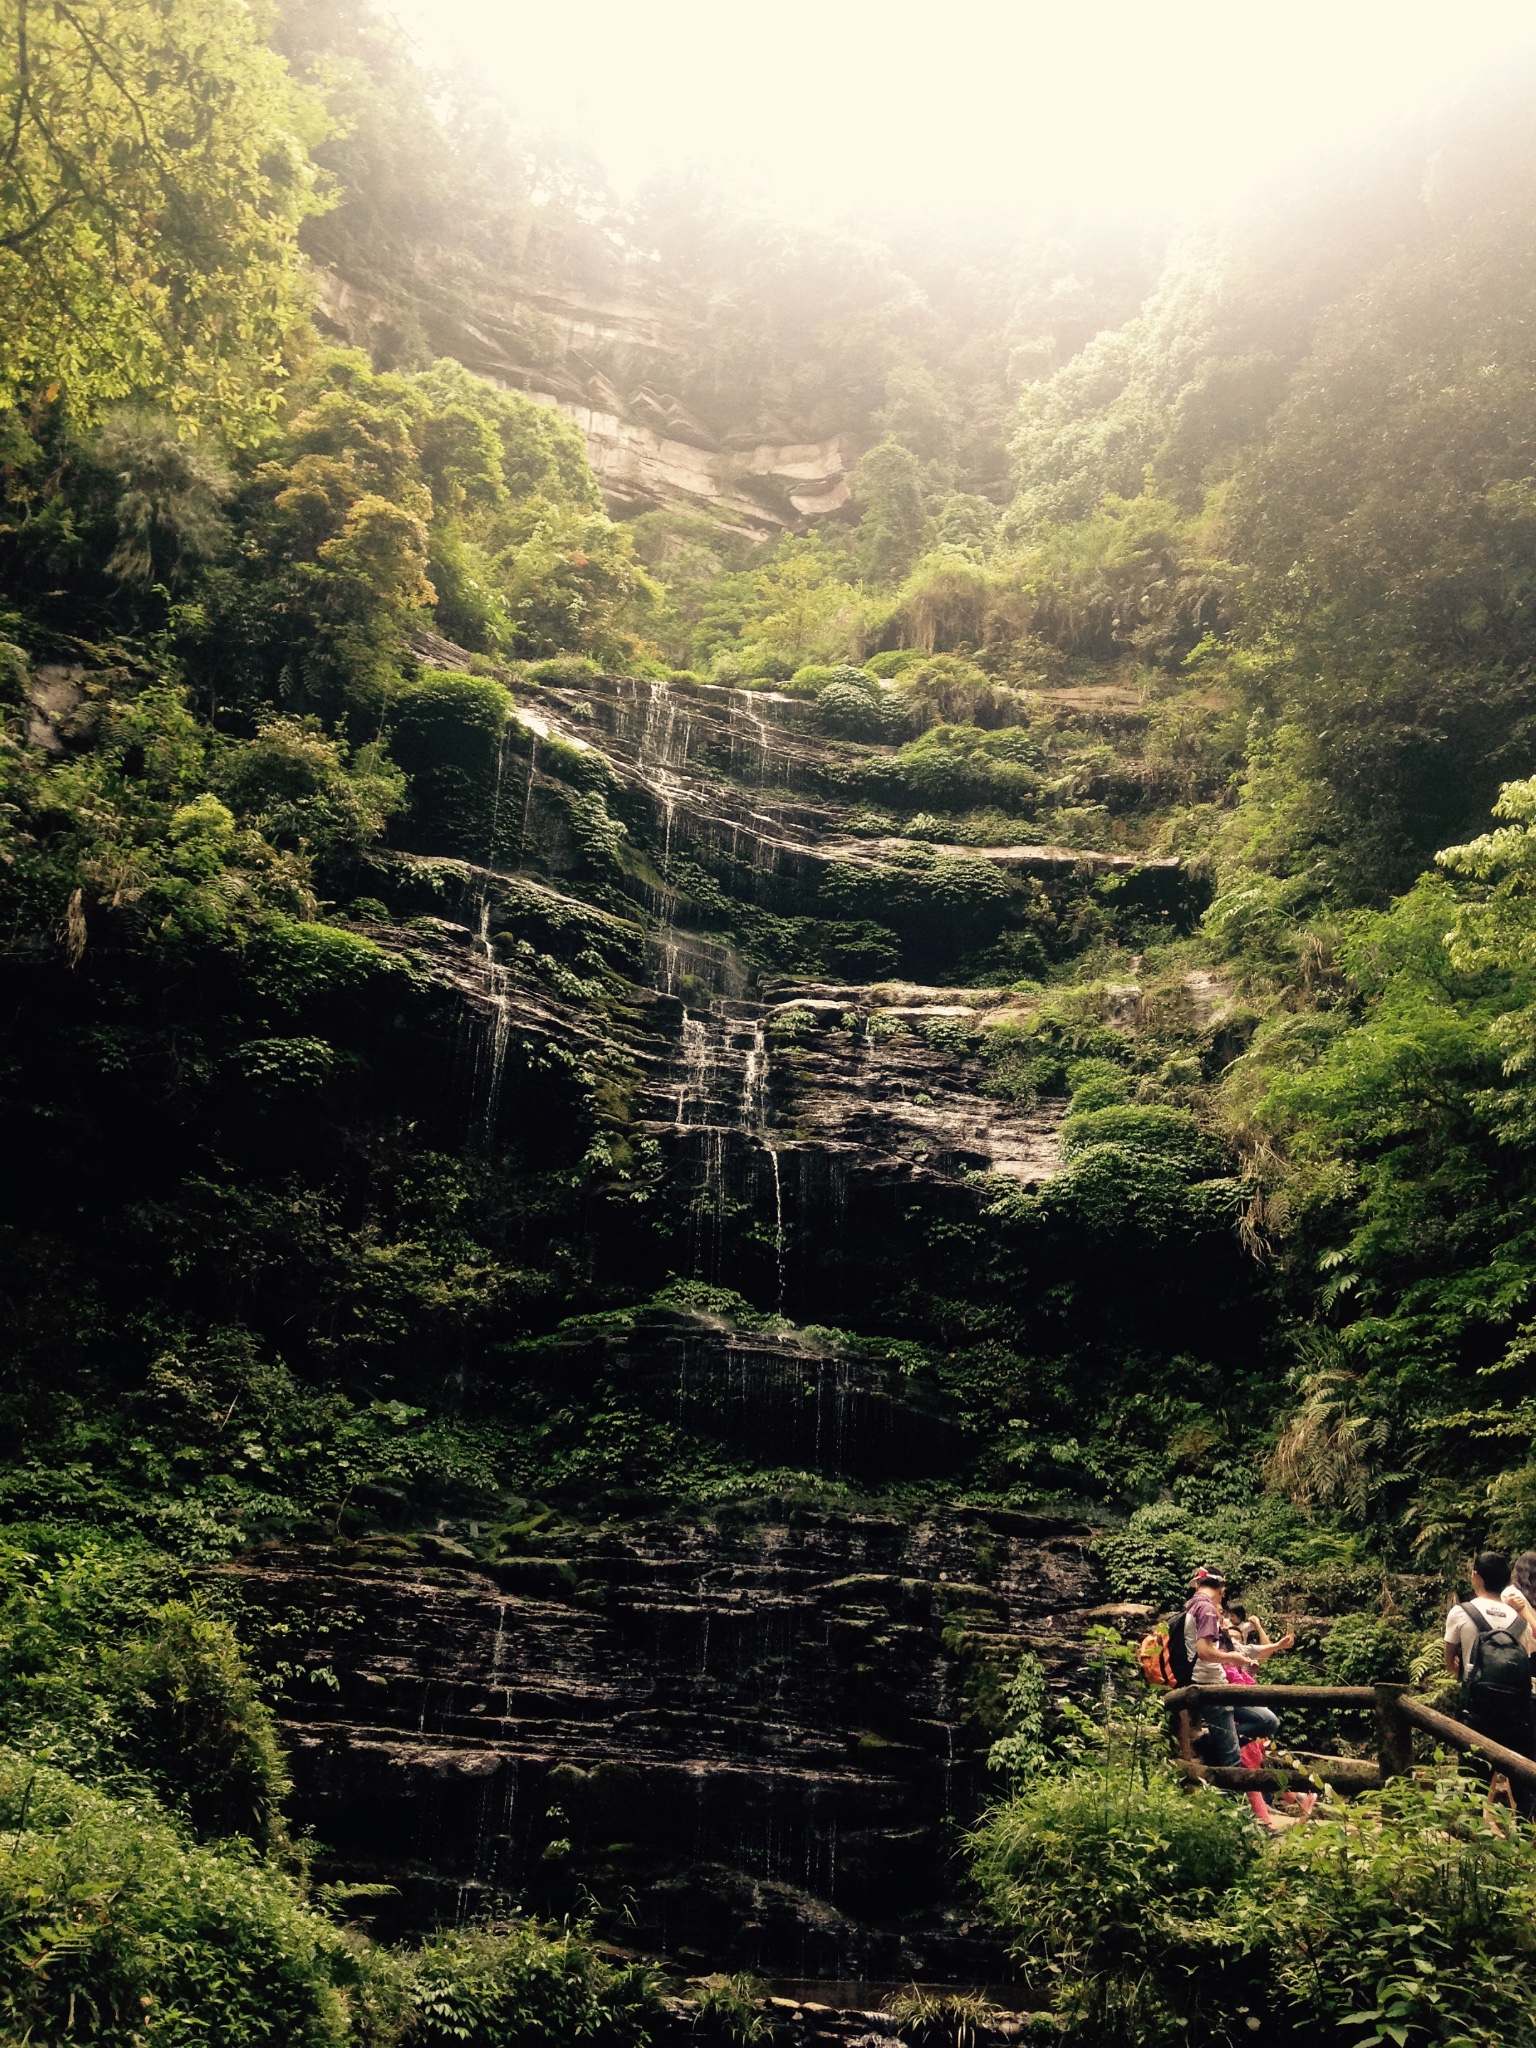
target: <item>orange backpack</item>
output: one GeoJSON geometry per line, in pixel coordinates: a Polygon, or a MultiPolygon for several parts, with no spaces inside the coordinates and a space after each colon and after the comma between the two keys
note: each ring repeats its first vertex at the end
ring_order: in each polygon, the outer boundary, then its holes
{"type": "Polygon", "coordinates": [[[1172,1688],[1179,1684],[1172,1665],[1167,1629],[1154,1629],[1144,1636],[1138,1647],[1137,1660],[1145,1680],[1153,1686],[1172,1688]]]}

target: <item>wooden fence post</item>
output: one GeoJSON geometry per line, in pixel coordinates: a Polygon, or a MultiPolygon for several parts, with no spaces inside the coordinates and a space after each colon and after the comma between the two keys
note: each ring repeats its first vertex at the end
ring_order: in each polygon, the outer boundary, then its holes
{"type": "Polygon", "coordinates": [[[1375,1684],[1378,1753],[1383,1784],[1390,1778],[1410,1773],[1413,1766],[1411,1726],[1401,1711],[1401,1700],[1407,1689],[1405,1684],[1392,1682],[1375,1684]]]}
{"type": "Polygon", "coordinates": [[[1181,1759],[1186,1762],[1198,1762],[1197,1753],[1195,1749],[1192,1726],[1192,1715],[1188,1709],[1182,1707],[1176,1710],[1174,1728],[1181,1759]]]}

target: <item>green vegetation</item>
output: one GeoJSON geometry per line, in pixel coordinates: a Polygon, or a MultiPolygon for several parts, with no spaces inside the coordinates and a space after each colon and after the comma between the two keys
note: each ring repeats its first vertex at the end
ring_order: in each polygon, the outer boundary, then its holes
{"type": "MultiPolygon", "coordinates": [[[[1533,143],[1514,119],[1448,130],[1420,169],[1172,253],[1159,280],[1145,252],[792,232],[683,181],[620,211],[591,175],[459,93],[435,94],[362,4],[280,6],[269,46],[236,0],[15,9],[0,37],[11,132],[0,210],[0,1092],[20,1169],[0,1194],[5,1641],[0,1669],[0,2009],[16,2040],[647,2045],[668,2024],[654,1972],[512,1914],[405,1951],[368,1940],[292,1836],[277,1709],[335,1674],[237,1596],[227,1561],[267,1541],[473,1560],[582,1603],[569,1532],[633,1515],[798,1504],[1092,1517],[1111,1595],[1168,1604],[1201,1557],[1323,1620],[1287,1668],[1351,1683],[1416,1674],[1441,1581],[1477,1543],[1536,1544],[1532,1136],[1536,1129],[1536,737],[1531,698],[1533,143]],[[767,1014],[749,1072],[797,1156],[816,1151],[804,1075],[866,1073],[896,1044],[1060,1139],[1059,1171],[1014,1179],[914,1150],[911,1186],[880,1211],[787,1206],[778,1150],[700,1192],[670,1171],[653,1092],[661,1040],[755,977],[822,981],[767,1014]],[[771,540],[702,513],[609,517],[576,428],[501,372],[564,361],[537,291],[615,285],[641,253],[676,295],[681,343],[588,365],[730,436],[855,443],[847,510],[771,540]],[[668,1326],[787,1338],[786,1285],[806,1346],[896,1384],[924,1423],[926,1465],[860,1485],[759,1455],[634,1372],[625,1345],[668,1326]],[[832,843],[780,861],[755,828],[794,811],[832,843]],[[690,708],[730,723],[730,756],[691,757],[690,708]],[[485,303],[511,279],[519,311],[486,342],[485,303]],[[664,995],[644,989],[648,944],[675,942],[664,995]],[[440,356],[439,333],[481,334],[485,360],[440,356]]],[[[1523,2042],[1531,2030],[1507,1977],[1530,1947],[1532,1856],[1449,1777],[1394,1785],[1273,1844],[1163,1773],[1147,1724],[1103,1733],[1050,1703],[1029,1651],[989,1665],[960,1603],[946,1631],[1008,1795],[975,1837],[982,1891],[1076,2039],[1523,2042]]],[[[696,1987],[696,2031],[743,2048],[766,2038],[759,1986],[722,1977],[696,1987]]],[[[914,1992],[905,2037],[969,2048],[987,2011],[914,1992]]]]}
{"type": "Polygon", "coordinates": [[[1336,2037],[1367,2042],[1530,2042],[1536,2032],[1521,2000],[1509,1996],[1528,1955],[1536,1856],[1525,1833],[1513,1840],[1487,1823],[1480,1791],[1452,1777],[1422,1786],[1398,1783],[1262,1847],[1235,1804],[1207,1792],[1192,1795],[1157,1769],[1137,1773],[1120,1760],[1044,1778],[996,1810],[975,1839],[977,1873],[1025,1968],[1054,1980],[1068,2041],[1098,2044],[1255,2039],[1301,2043],[1336,2037]]]}

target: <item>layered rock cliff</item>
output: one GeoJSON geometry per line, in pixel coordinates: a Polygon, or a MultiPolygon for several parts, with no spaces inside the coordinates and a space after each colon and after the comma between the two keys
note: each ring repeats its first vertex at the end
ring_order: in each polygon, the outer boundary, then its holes
{"type": "MultiPolygon", "coordinates": [[[[740,532],[764,539],[842,510],[850,501],[848,474],[860,450],[857,437],[845,432],[810,440],[767,436],[752,430],[721,431],[704,423],[664,387],[671,324],[662,309],[640,302],[592,300],[571,292],[527,291],[466,312],[460,291],[440,293],[423,284],[415,308],[430,353],[452,357],[502,389],[515,389],[559,409],[582,433],[590,465],[614,517],[629,517],[651,510],[709,511],[740,532]],[[592,357],[618,357],[637,365],[622,390],[592,357]],[[527,347],[530,320],[543,344],[536,352],[527,347]]],[[[321,325],[338,339],[372,348],[397,312],[388,302],[331,269],[319,272],[321,325]]]]}
{"type": "MultiPolygon", "coordinates": [[[[475,1382],[534,1421],[570,1479],[488,1496],[478,1512],[414,1528],[382,1502],[376,1527],[316,1548],[254,1553],[228,1577],[319,1682],[292,1687],[286,1715],[302,1820],[316,1832],[328,1878],[388,1885],[380,1925],[423,1926],[513,1896],[550,1913],[593,1908],[609,1935],[701,1967],[748,1967],[788,1978],[1001,1980],[1006,1960],[970,1914],[957,1843],[985,1797],[1001,1687],[1025,1647],[1041,1656],[1053,1686],[1080,1682],[1084,1625],[1102,1596],[1085,1522],[966,1501],[979,1424],[908,1347],[870,1338],[914,1286],[965,1295],[989,1204],[1048,1184],[1060,1168],[1061,1094],[1001,1086],[988,1047],[1025,1034],[1039,986],[967,985],[954,963],[997,946],[1021,917],[1070,916],[1106,888],[1176,930],[1192,902],[1178,862],[1033,844],[963,848],[870,831],[848,772],[896,752],[827,738],[804,699],[555,670],[520,684],[506,730],[417,765],[417,806],[378,875],[366,929],[437,984],[458,1017],[463,1115],[491,1149],[592,1103],[603,1160],[623,1165],[660,1218],[640,1250],[621,1208],[608,1208],[589,1242],[616,1305],[472,1367],[475,1382]],[[649,1432],[705,1477],[678,1504],[580,1478],[613,1432],[649,1432]]],[[[468,668],[461,650],[423,640],[427,680],[468,668]]]]}

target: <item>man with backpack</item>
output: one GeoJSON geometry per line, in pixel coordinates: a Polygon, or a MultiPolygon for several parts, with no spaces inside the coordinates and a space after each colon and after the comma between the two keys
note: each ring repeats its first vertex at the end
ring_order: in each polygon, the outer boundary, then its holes
{"type": "MultiPolygon", "coordinates": [[[[1235,1648],[1223,1622],[1222,1609],[1226,1583],[1223,1572],[1204,1565],[1194,1573],[1191,1598],[1168,1636],[1169,1659],[1175,1684],[1226,1685],[1230,1682],[1226,1666],[1232,1659],[1259,1662],[1292,1646],[1291,1636],[1248,1653],[1235,1648]]],[[[1207,1731],[1198,1746],[1207,1764],[1236,1767],[1241,1763],[1241,1744],[1248,1739],[1272,1737],[1280,1722],[1268,1707],[1241,1707],[1213,1703],[1201,1710],[1207,1731]]]]}
{"type": "MultiPolygon", "coordinates": [[[[1519,1754],[1536,1758],[1536,1728],[1533,1724],[1530,1633],[1525,1620],[1497,1595],[1511,1576],[1508,1556],[1488,1550],[1477,1557],[1471,1567],[1473,1597],[1450,1608],[1444,1634],[1445,1669],[1462,1680],[1461,1717],[1473,1729],[1519,1754]]],[[[1511,1788],[1517,1811],[1529,1818],[1536,1803],[1531,1787],[1521,1780],[1511,1788]]]]}

